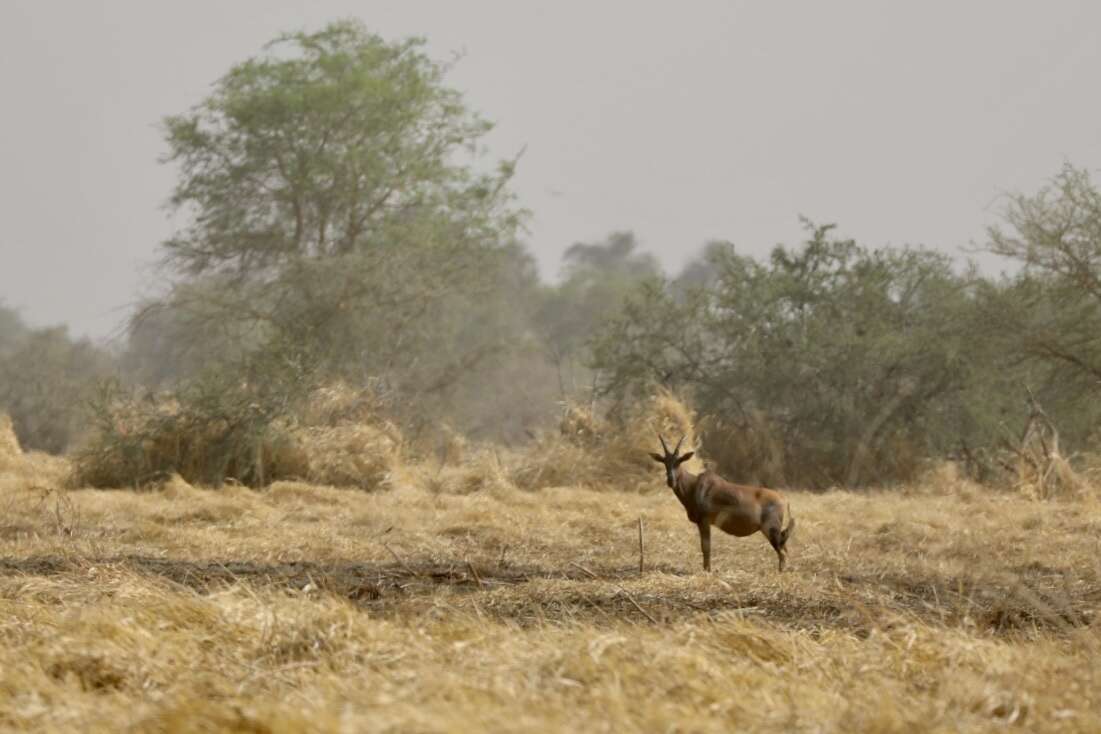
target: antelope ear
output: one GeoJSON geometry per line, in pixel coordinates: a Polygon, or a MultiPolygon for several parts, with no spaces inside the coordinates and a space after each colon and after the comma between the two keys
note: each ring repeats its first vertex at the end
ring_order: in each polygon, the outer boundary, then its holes
{"type": "Polygon", "coordinates": [[[683,463],[687,461],[694,456],[694,451],[690,451],[680,457],[677,464],[683,463]]]}
{"type": "Polygon", "coordinates": [[[660,463],[664,463],[664,457],[656,453],[650,453],[649,456],[655,460],[655,461],[660,463]]]}

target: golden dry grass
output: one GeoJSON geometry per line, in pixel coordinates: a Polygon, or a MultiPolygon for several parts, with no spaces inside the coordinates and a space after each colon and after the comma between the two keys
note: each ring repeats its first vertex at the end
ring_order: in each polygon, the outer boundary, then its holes
{"type": "MultiPolygon", "coordinates": [[[[244,480],[255,486],[282,479],[306,480],[313,483],[372,489],[387,488],[401,462],[402,435],[398,427],[379,414],[377,395],[367,389],[356,390],[340,383],[312,391],[297,419],[274,420],[260,436],[234,436],[227,416],[188,411],[172,396],[121,396],[108,405],[109,419],[90,432],[74,454],[72,485],[111,488],[130,486],[138,489],[175,471],[193,481],[244,480]]],[[[15,438],[9,423],[7,430],[0,423],[0,456],[18,451],[18,447],[4,449],[15,438]]]]}
{"type": "Polygon", "coordinates": [[[1046,503],[980,489],[945,473],[893,494],[789,493],[798,523],[788,571],[780,576],[765,539],[715,536],[714,575],[702,574],[695,530],[655,474],[645,491],[611,492],[572,486],[518,491],[500,468],[477,488],[465,483],[498,460],[467,452],[468,467],[405,467],[386,492],[365,492],[281,481],[264,490],[195,488],[175,477],[152,491],[62,490],[55,459],[12,455],[0,474],[0,729],[43,731],[716,731],[1101,731],[1101,645],[1095,625],[1101,601],[1101,505],[1094,499],[1046,503]],[[638,573],[637,518],[645,522],[646,571],[638,573]]]}
{"type": "MultiPolygon", "coordinates": [[[[543,435],[516,460],[509,476],[516,487],[535,490],[552,484],[635,491],[651,487],[654,475],[654,465],[648,453],[661,450],[658,435],[662,433],[671,448],[683,437],[682,452],[696,449],[695,414],[669,391],[659,390],[616,422],[608,421],[593,414],[591,406],[573,404],[566,407],[558,431],[543,435]]],[[[698,456],[684,465],[689,471],[698,472],[704,467],[698,456]]]]}

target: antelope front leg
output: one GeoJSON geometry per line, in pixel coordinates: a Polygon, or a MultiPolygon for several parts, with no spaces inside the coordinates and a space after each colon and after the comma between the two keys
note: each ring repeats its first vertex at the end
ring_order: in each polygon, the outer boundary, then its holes
{"type": "Polygon", "coordinates": [[[705,519],[698,523],[698,528],[700,536],[701,549],[703,557],[703,565],[705,572],[710,572],[710,523],[705,519]]]}

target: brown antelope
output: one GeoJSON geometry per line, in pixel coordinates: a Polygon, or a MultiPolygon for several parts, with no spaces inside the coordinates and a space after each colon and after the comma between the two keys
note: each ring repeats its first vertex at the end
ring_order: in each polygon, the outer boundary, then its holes
{"type": "Polygon", "coordinates": [[[686,510],[689,521],[696,523],[700,536],[704,570],[710,572],[710,542],[711,524],[728,533],[742,538],[759,531],[767,538],[778,555],[780,572],[784,570],[787,553],[785,546],[795,526],[787,500],[777,491],[765,488],[734,484],[707,470],[695,476],[680,467],[694,455],[694,451],[679,455],[683,436],[671,453],[663,437],[659,434],[664,454],[650,453],[651,458],[665,466],[667,483],[686,510]],[[782,528],[785,514],[788,519],[788,527],[782,528]]]}

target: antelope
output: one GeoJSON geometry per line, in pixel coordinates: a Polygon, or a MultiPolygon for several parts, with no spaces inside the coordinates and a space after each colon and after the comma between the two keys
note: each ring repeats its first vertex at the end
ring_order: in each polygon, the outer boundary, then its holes
{"type": "Polygon", "coordinates": [[[785,546],[795,526],[788,502],[778,491],[765,488],[735,484],[727,481],[713,472],[706,470],[695,476],[680,466],[695,454],[695,451],[679,454],[684,435],[671,453],[663,437],[658,434],[664,454],[650,453],[651,458],[665,466],[667,483],[686,510],[688,520],[696,525],[699,531],[704,570],[710,572],[710,537],[712,524],[737,537],[745,537],[759,531],[767,538],[778,556],[780,573],[784,570],[787,553],[785,546]],[[788,527],[782,528],[785,514],[788,519],[788,527]]]}

